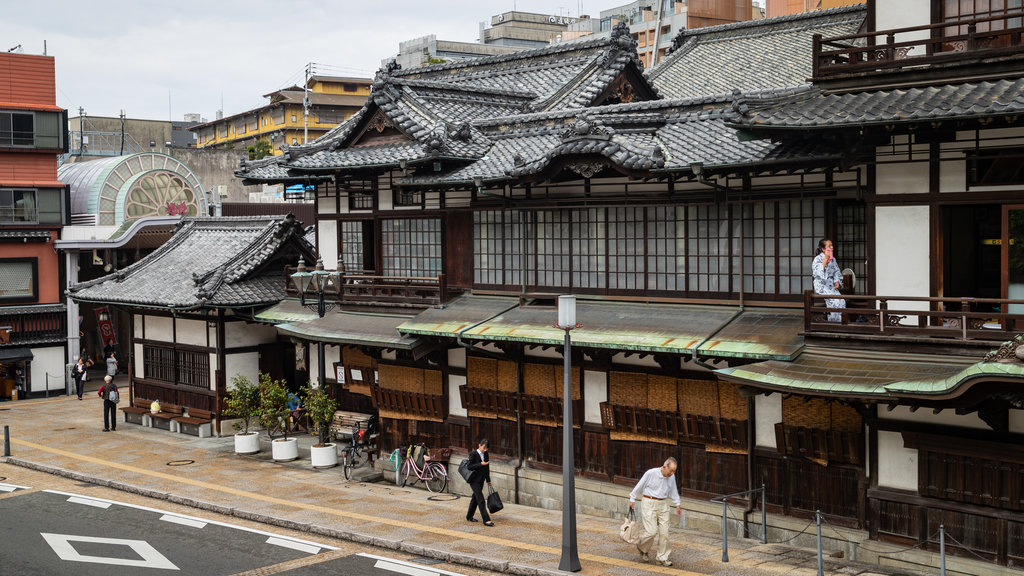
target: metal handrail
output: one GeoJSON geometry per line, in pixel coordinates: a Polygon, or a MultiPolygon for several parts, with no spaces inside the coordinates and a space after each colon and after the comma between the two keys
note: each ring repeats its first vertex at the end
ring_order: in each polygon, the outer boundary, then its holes
{"type": "Polygon", "coordinates": [[[729,563],[728,552],[728,534],[727,530],[728,508],[728,502],[730,498],[736,498],[740,496],[760,492],[761,496],[761,501],[760,505],[761,513],[761,536],[760,540],[762,544],[767,544],[766,521],[766,487],[763,482],[760,488],[752,489],[727,495],[715,497],[710,499],[711,502],[722,503],[723,507],[722,512],[722,532],[723,542],[722,563],[729,563]]]}

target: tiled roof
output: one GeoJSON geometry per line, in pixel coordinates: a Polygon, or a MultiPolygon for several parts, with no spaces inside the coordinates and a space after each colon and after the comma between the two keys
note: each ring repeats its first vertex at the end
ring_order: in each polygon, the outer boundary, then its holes
{"type": "Polygon", "coordinates": [[[812,11],[800,14],[682,31],[675,39],[673,52],[646,75],[662,95],[668,98],[688,98],[711,94],[726,94],[735,89],[745,91],[806,84],[813,73],[812,35],[817,34],[832,37],[857,33],[865,19],[866,9],[864,5],[812,11]]]}
{"type": "Polygon", "coordinates": [[[929,122],[948,119],[966,119],[1019,114],[1024,111],[1024,78],[965,83],[887,90],[866,91],[840,94],[826,94],[815,88],[796,93],[785,93],[760,100],[751,98],[744,102],[748,109],[744,115],[736,119],[737,125],[756,128],[801,129],[900,123],[929,122]]]}
{"type": "Polygon", "coordinates": [[[290,216],[284,219],[277,217],[232,217],[185,219],[170,240],[154,252],[129,267],[100,278],[71,286],[68,294],[77,301],[113,303],[146,307],[173,308],[177,310],[211,307],[242,307],[276,303],[285,297],[284,265],[295,261],[300,256],[314,261],[314,250],[303,238],[301,224],[290,216]]]}

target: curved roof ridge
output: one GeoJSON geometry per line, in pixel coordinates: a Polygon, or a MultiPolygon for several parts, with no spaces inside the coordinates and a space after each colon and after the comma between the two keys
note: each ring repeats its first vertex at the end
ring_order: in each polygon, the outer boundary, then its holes
{"type": "Polygon", "coordinates": [[[429,72],[437,72],[447,70],[454,70],[462,68],[469,68],[534,57],[555,54],[562,52],[583,50],[605,45],[611,42],[609,37],[598,37],[598,38],[552,44],[541,48],[527,49],[498,55],[481,57],[406,69],[397,70],[393,74],[400,77],[429,72]]]}

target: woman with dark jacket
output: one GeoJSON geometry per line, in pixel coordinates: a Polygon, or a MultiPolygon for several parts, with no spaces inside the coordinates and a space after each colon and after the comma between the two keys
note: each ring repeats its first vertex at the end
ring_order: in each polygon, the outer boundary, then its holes
{"type": "Polygon", "coordinates": [[[482,491],[484,481],[489,487],[491,483],[489,469],[489,460],[488,451],[489,443],[487,439],[480,439],[476,450],[470,453],[467,467],[473,472],[468,481],[472,491],[472,496],[466,517],[467,521],[474,522],[478,521],[475,517],[476,508],[479,508],[485,526],[495,526],[490,518],[482,491]]]}

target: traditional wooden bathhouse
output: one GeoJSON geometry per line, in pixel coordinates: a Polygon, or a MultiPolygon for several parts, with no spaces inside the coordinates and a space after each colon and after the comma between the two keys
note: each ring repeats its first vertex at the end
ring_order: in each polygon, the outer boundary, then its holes
{"type": "Polygon", "coordinates": [[[280,364],[281,347],[277,345],[278,332],[262,323],[251,322],[255,313],[285,298],[285,265],[300,258],[315,259],[301,223],[291,216],[283,217],[250,217],[182,218],[177,230],[166,243],[137,262],[108,275],[71,286],[68,296],[80,303],[99,303],[120,308],[131,316],[130,344],[132,353],[131,397],[213,414],[215,432],[219,432],[220,410],[231,376],[242,375],[256,382],[259,370],[270,373],[280,364]]]}
{"type": "MultiPolygon", "coordinates": [[[[384,449],[418,441],[464,448],[483,435],[506,464],[496,467],[517,501],[558,507],[545,488],[561,465],[562,331],[554,327],[556,294],[575,293],[582,327],[572,332],[574,414],[578,502],[589,509],[620,510],[602,484],[629,484],[668,455],[678,458],[691,523],[710,512],[698,499],[766,486],[775,529],[799,531],[787,518],[821,512],[851,540],[868,537],[931,548],[940,522],[965,548],[1003,564],[1020,563],[1024,470],[1017,446],[1024,430],[1020,385],[1024,370],[1005,345],[1019,327],[1015,249],[1020,100],[1020,9],[1004,14],[953,13],[954,2],[920,2],[921,23],[878,3],[683,32],[662,65],[646,73],[638,66],[632,41],[620,28],[608,39],[562,44],[539,50],[412,70],[382,69],[364,110],[316,142],[243,167],[237,174],[253,183],[317,177],[317,249],[325,262],[343,261],[347,279],[333,296],[345,313],[403,309],[410,317],[351,325],[329,315],[290,331],[290,337],[324,342],[343,400],[372,404],[384,419],[384,449]],[[841,322],[829,322],[823,298],[811,294],[811,262],[820,239],[833,238],[841,266],[852,269],[841,322]],[[984,359],[995,348],[1001,361],[984,359]]],[[[871,559],[866,549],[834,541],[853,557],[871,559]]]]}

